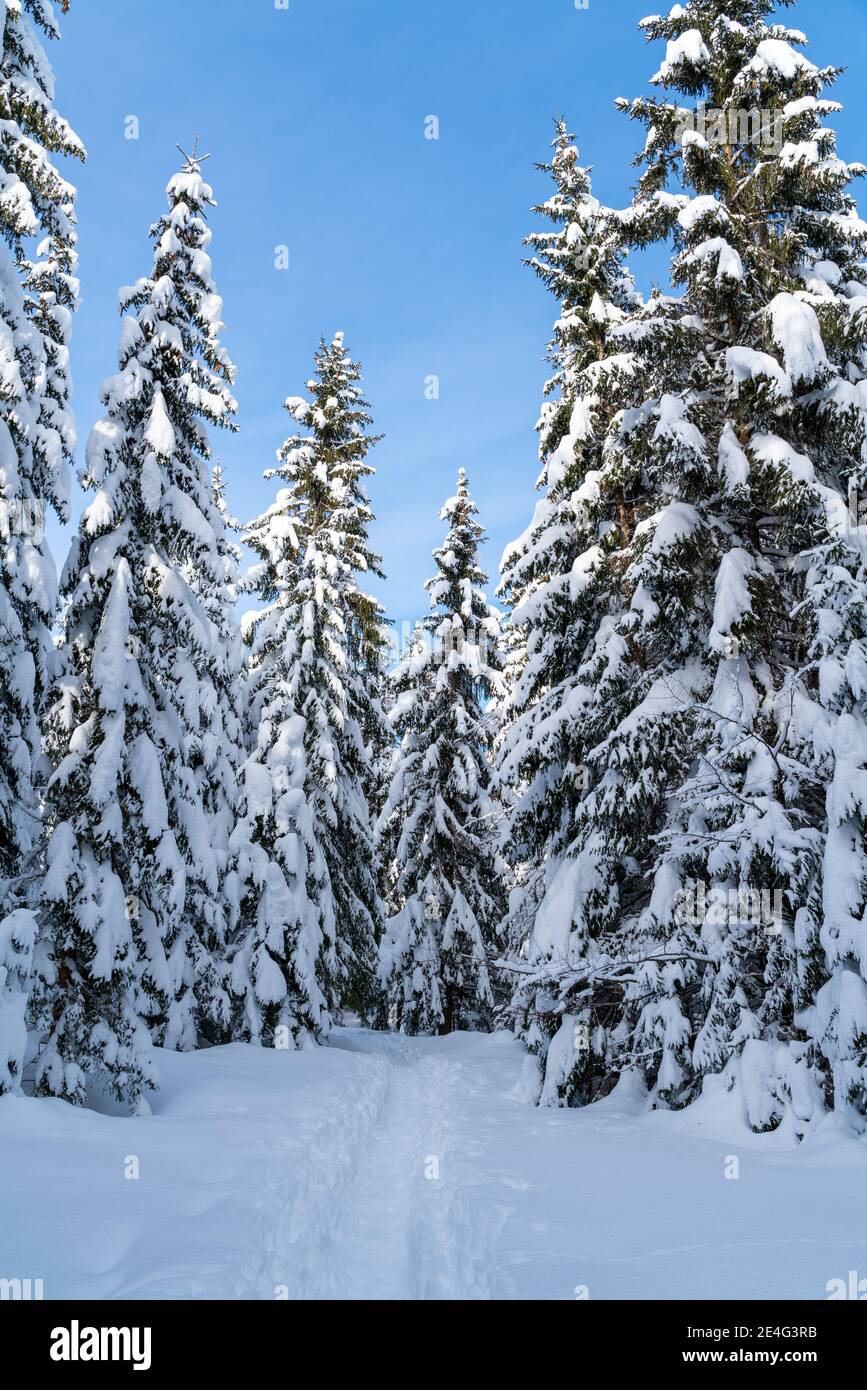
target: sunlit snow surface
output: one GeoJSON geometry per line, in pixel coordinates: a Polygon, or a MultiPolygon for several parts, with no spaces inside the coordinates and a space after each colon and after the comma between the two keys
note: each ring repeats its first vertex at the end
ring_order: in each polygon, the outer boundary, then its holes
{"type": "Polygon", "coordinates": [[[290,1054],[235,1045],[186,1055],[159,1054],[163,1085],[149,1119],[128,1119],[75,1109],[58,1100],[0,1099],[0,1277],[43,1278],[45,1298],[574,1299],[585,1285],[592,1298],[826,1298],[827,1281],[867,1269],[867,1145],[842,1133],[833,1120],[799,1145],[789,1133],[758,1137],[747,1130],[733,1096],[709,1095],[685,1114],[644,1114],[641,1101],[620,1095],[584,1111],[544,1110],[528,1104],[524,1050],[506,1034],[411,1040],[343,1028],[328,1047],[290,1054]]]}

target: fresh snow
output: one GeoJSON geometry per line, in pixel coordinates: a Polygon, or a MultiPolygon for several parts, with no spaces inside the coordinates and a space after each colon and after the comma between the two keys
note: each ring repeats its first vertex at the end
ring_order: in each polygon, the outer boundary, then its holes
{"type": "Polygon", "coordinates": [[[653,83],[664,84],[673,78],[682,65],[687,64],[700,69],[710,63],[711,55],[698,29],[690,29],[675,39],[668,41],[666,57],[659,70],[651,79],[653,83]]]}
{"type": "Polygon", "coordinates": [[[742,346],[726,349],[726,359],[728,371],[736,388],[755,379],[765,378],[772,383],[776,395],[781,399],[792,396],[792,382],[788,375],[780,366],[776,359],[766,353],[742,346]]]}
{"type": "Polygon", "coordinates": [[[782,39],[767,39],[758,44],[756,52],[757,56],[750,65],[753,71],[772,72],[784,80],[791,81],[805,74],[816,74],[818,70],[807,58],[782,39]]]}
{"type": "Polygon", "coordinates": [[[791,294],[781,293],[774,298],[768,310],[771,320],[774,340],[784,355],[786,371],[794,383],[810,383],[829,366],[817,315],[810,305],[804,303],[791,294]]]}
{"type": "Polygon", "coordinates": [[[236,1044],[189,1054],[159,1053],[163,1083],[149,1119],[133,1119],[77,1108],[59,1100],[0,1098],[0,1189],[17,1220],[3,1224],[3,1268],[42,1276],[46,1298],[143,1299],[576,1299],[585,1285],[591,1299],[824,1298],[826,1281],[867,1265],[867,1155],[863,1142],[845,1135],[832,1120],[798,1147],[790,1133],[754,1136],[732,1096],[707,1094],[689,1112],[643,1114],[643,1099],[625,1091],[584,1110],[538,1109],[531,1104],[533,1061],[507,1033],[412,1039],[347,1027],[333,1032],[331,1047],[285,1052],[236,1044]],[[739,1161],[739,1178],[726,1179],[733,1158],[739,1161]]]}
{"type": "Polygon", "coordinates": [[[75,194],[51,162],[84,149],[54,108],[54,78],[39,35],[56,38],[52,0],[2,0],[4,120],[0,121],[0,508],[5,513],[0,638],[0,1187],[14,1222],[0,1216],[0,1285],[15,1271],[44,1281],[48,1297],[314,1299],[822,1298],[864,1264],[867,1037],[867,229],[849,187],[867,168],[840,160],[824,92],[838,74],[803,57],[804,35],[770,19],[771,0],[689,0],[643,25],[668,51],[653,81],[671,95],[616,103],[645,126],[644,171],[626,211],[600,204],[565,119],[557,120],[527,263],[557,303],[537,428],[540,497],[530,525],[504,556],[499,611],[487,602],[478,554],[484,534],[461,467],[424,619],[389,679],[385,611],[366,588],[383,571],[370,543],[373,418],[342,332],[321,342],[305,393],[286,398],[293,431],[266,472],[277,498],[243,528],[230,515],[208,431],[234,427],[233,375],[211,263],[211,194],[196,149],[168,184],[168,207],[151,230],[152,273],[120,291],[120,347],[79,477],[89,501],[76,526],[68,506],[73,453],[69,330],[78,299],[75,194]],[[673,294],[638,295],[628,256],[668,245],[673,294]],[[721,139],[692,128],[709,100],[751,119],[721,139]],[[42,522],[50,512],[75,532],[59,584],[42,522]],[[756,139],[755,115],[782,116],[780,140],[756,139]],[[260,600],[241,637],[236,603],[243,592],[260,600]],[[348,1010],[380,1030],[345,1026],[348,1010]]]}

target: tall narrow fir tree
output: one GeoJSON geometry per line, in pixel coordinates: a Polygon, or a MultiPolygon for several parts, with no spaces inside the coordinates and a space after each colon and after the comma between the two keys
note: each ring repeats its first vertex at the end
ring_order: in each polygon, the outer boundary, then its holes
{"type": "Polygon", "coordinates": [[[37,1080],[39,1091],[83,1103],[89,1078],[98,1077],[134,1109],[147,1109],[144,1091],[156,1081],[150,1050],[151,1037],[169,1047],[192,1047],[197,1037],[197,990],[208,1009],[213,978],[208,946],[222,935],[219,871],[202,788],[202,709],[224,661],[219,631],[203,595],[218,595],[227,577],[218,539],[223,527],[210,490],[208,424],[231,428],[235,404],[229,389],[235,372],[219,341],[221,304],[212,282],[206,211],[214,202],[195,151],[168,184],[168,210],[152,229],[155,249],[153,274],[120,293],[124,314],[118,372],[102,388],[106,414],[89,436],[83,484],[95,494],[82,518],[62,579],[66,599],[61,668],[48,721],[48,742],[57,767],[47,791],[51,829],[45,882],[36,1019],[44,1035],[37,1080]]]}
{"type": "Polygon", "coordinates": [[[392,903],[394,910],[381,943],[379,969],[394,1022],[406,1033],[448,1033],[457,1028],[489,1026],[494,1002],[490,967],[496,932],[504,910],[504,868],[497,855],[490,761],[494,727],[484,708],[502,689],[498,615],[485,598],[478,553],[484,535],[463,469],[455,493],[441,511],[450,528],[443,544],[435,553],[437,573],[426,585],[432,610],[417,632],[409,653],[394,671],[392,721],[402,743],[378,829],[393,866],[392,903]]]}
{"type": "Polygon", "coordinates": [[[68,341],[78,293],[74,188],[58,173],[55,155],[84,159],[84,147],[54,106],[54,77],[42,41],[59,37],[53,7],[47,0],[24,0],[1,7],[0,170],[4,192],[0,205],[0,617],[0,913],[11,912],[7,922],[0,921],[0,939],[3,943],[0,991],[0,1093],[20,1086],[24,1035],[23,1006],[29,992],[35,924],[31,911],[43,850],[40,799],[40,719],[53,665],[51,630],[57,599],[57,577],[44,529],[50,509],[64,522],[68,516],[69,466],[76,441],[69,401],[68,341]]]}
{"type": "Polygon", "coordinates": [[[271,507],[245,528],[245,539],[258,558],[245,583],[265,602],[249,623],[249,715],[253,747],[243,770],[240,818],[233,837],[239,910],[232,986],[241,1001],[240,1035],[271,1045],[325,1035],[338,1008],[373,1009],[373,962],[382,914],[370,806],[373,785],[372,732],[380,716],[376,703],[379,655],[384,641],[379,605],[361,588],[361,577],[380,569],[367,537],[372,516],[363,482],[374,472],[366,457],[377,438],[366,433],[372,419],[360,388],[361,375],[338,334],[331,344],[320,343],[308,398],[292,397],[285,403],[294,420],[311,431],[285,441],[277,468],[268,472],[284,483],[271,507]]]}

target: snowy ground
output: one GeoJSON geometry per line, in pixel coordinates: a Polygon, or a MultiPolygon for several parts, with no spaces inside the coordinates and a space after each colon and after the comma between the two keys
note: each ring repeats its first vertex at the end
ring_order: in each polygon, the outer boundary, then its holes
{"type": "Polygon", "coordinates": [[[162,1086],[152,1118],[135,1120],[74,1109],[59,1100],[0,1099],[0,1277],[43,1278],[45,1298],[103,1298],[574,1299],[580,1285],[594,1298],[825,1298],[827,1281],[867,1267],[867,1146],[829,1127],[799,1146],[786,1135],[755,1137],[719,1096],[682,1115],[644,1115],[621,1097],[582,1112],[539,1110],[522,1101],[522,1050],[507,1034],[412,1040],[344,1028],[327,1048],[291,1054],[233,1046],[189,1055],[161,1054],[162,1086]],[[739,1179],[726,1179],[732,1156],[739,1160],[739,1179]]]}

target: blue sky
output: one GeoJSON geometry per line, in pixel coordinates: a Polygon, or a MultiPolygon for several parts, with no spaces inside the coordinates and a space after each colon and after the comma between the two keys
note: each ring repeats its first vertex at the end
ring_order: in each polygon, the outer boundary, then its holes
{"type": "MultiPolygon", "coordinates": [[[[433,548],[443,535],[437,512],[464,466],[491,537],[483,559],[493,575],[505,543],[525,527],[534,503],[537,416],[554,303],[522,262],[522,239],[534,225],[528,208],[548,191],[533,162],[545,158],[555,114],[568,117],[600,198],[618,206],[628,202],[639,129],[613,109],[614,98],[642,93],[661,56],[635,28],[654,0],[590,0],[586,11],[567,0],[292,0],[285,9],[265,0],[74,0],[61,43],[51,46],[60,107],[88,145],[88,164],[73,172],[78,184],[83,304],[73,334],[75,405],[81,444],[99,412],[99,382],[114,369],[118,339],[117,288],[150,271],[149,226],[165,206],[164,186],[197,130],[212,157],[204,168],[220,205],[212,214],[214,271],[225,306],[225,343],[238,366],[239,435],[215,440],[226,469],[230,507],[243,519],[256,514],[273,493],[262,475],[291,426],[281,402],[303,390],[318,339],[343,329],[351,352],[362,361],[381,443],[371,490],[388,581],[378,592],[398,623],[422,613],[433,548]],[[275,247],[289,247],[289,270],[275,270],[275,247]],[[426,400],[425,380],[440,377],[440,399],[426,400]],[[439,140],[424,139],[428,116],[439,119],[439,140]],[[138,119],[139,139],[126,139],[130,115],[138,119]]],[[[843,157],[867,160],[867,0],[802,0],[786,18],[809,35],[813,61],[849,65],[836,94],[847,106],[838,123],[843,157]]],[[[638,267],[641,282],[665,276],[659,257],[638,267]]]]}

